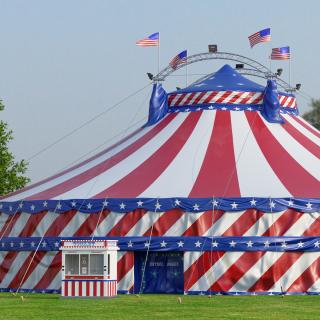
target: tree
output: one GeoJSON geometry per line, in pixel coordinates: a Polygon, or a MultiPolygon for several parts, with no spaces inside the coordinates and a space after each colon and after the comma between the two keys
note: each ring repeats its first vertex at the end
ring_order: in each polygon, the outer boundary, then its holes
{"type": "MultiPolygon", "coordinates": [[[[0,196],[2,196],[21,188],[25,186],[31,180],[24,175],[27,169],[27,163],[24,159],[18,162],[15,162],[13,154],[9,151],[8,147],[8,143],[13,139],[12,130],[9,130],[6,122],[0,120],[0,196]]],[[[1,99],[0,102],[0,111],[4,110],[4,106],[1,99]]]]}
{"type": "Polygon", "coordinates": [[[303,114],[303,118],[319,130],[320,130],[320,99],[312,99],[310,106],[311,106],[312,110],[303,114]]]}

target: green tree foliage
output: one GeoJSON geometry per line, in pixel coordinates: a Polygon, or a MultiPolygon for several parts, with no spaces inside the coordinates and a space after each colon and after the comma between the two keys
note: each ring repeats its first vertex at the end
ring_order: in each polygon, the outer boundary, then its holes
{"type": "MultiPolygon", "coordinates": [[[[8,124],[0,119],[0,196],[24,187],[30,180],[30,179],[24,176],[27,169],[27,163],[24,159],[19,162],[15,162],[13,154],[9,151],[8,147],[8,143],[13,139],[12,131],[8,129],[8,124]]],[[[0,99],[0,111],[4,110],[4,105],[0,99]]]]}
{"type": "Polygon", "coordinates": [[[312,109],[304,114],[303,113],[303,118],[319,130],[320,130],[320,99],[313,99],[310,105],[312,109]]]}

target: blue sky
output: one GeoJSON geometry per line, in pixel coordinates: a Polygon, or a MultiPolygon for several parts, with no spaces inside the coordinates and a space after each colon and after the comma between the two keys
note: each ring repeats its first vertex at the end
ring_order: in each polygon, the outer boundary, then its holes
{"type": "MultiPolygon", "coordinates": [[[[127,95],[149,83],[145,72],[157,72],[157,48],[142,48],[135,46],[135,41],[157,31],[161,33],[161,68],[165,67],[173,56],[186,48],[189,55],[207,51],[207,43],[217,43],[219,50],[241,54],[257,60],[268,66],[267,56],[272,47],[289,45],[292,53],[291,70],[291,83],[301,82],[303,91],[313,98],[320,98],[318,73],[320,69],[318,32],[320,28],[320,2],[315,0],[303,1],[273,0],[265,1],[165,0],[159,1],[57,0],[0,0],[0,73],[0,96],[6,106],[6,110],[0,114],[14,132],[15,139],[9,146],[18,159],[29,158],[49,144],[117,102],[127,95]],[[249,48],[247,36],[266,27],[271,27],[272,43],[249,48]]],[[[106,114],[45,152],[30,160],[28,175],[35,181],[64,168],[100,145],[107,146],[115,135],[124,136],[127,128],[147,116],[150,87],[137,96],[106,114]]],[[[223,65],[223,61],[215,62],[211,61],[190,66],[189,73],[210,73],[223,65]]],[[[184,77],[173,77],[164,85],[167,90],[184,84],[184,77]]],[[[273,70],[281,66],[284,70],[283,79],[288,81],[288,62],[273,62],[273,70]]],[[[307,110],[308,102],[304,97],[297,97],[301,111],[307,110]]],[[[190,76],[190,81],[197,78],[190,76]]]]}

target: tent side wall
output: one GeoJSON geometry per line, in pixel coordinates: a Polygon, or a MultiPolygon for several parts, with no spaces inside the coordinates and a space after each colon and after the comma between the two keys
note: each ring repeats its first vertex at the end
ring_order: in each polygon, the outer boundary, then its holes
{"type": "Polygon", "coordinates": [[[21,213],[10,215],[4,213],[0,214],[0,290],[14,290],[18,289],[45,292],[55,292],[60,290],[60,283],[61,256],[59,250],[60,240],[67,237],[76,238],[96,237],[115,238],[119,240],[120,251],[118,255],[118,288],[120,292],[133,292],[134,285],[135,252],[146,252],[149,246],[150,252],[183,252],[184,284],[184,291],[191,294],[207,293],[211,292],[228,294],[275,293],[287,292],[294,293],[320,293],[320,275],[319,271],[320,257],[320,212],[304,213],[292,209],[271,213],[265,213],[256,209],[228,212],[222,210],[194,212],[184,212],[180,208],[164,212],[154,212],[138,209],[127,213],[105,211],[89,214],[72,210],[62,213],[43,211],[35,214],[21,213]]]}

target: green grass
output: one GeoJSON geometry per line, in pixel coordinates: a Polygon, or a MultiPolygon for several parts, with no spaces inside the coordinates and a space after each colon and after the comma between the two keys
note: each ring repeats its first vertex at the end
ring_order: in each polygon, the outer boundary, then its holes
{"type": "Polygon", "coordinates": [[[140,320],[147,319],[200,319],[269,319],[275,319],[279,320],[286,319],[320,319],[320,296],[287,296],[283,297],[277,296],[219,296],[215,297],[199,296],[155,295],[143,295],[139,297],[134,295],[121,295],[113,299],[61,299],[59,295],[43,294],[25,294],[23,301],[20,295],[16,296],[3,292],[0,296],[0,319],[11,320],[21,319],[26,320],[48,319],[69,320],[74,319],[87,320],[113,319],[111,320],[126,319],[140,320]],[[178,302],[181,296],[182,303],[178,302]]]}

